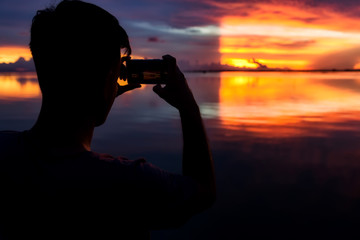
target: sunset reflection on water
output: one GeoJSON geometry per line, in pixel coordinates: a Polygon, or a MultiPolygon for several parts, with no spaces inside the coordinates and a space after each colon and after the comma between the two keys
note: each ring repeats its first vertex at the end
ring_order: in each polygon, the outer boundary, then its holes
{"type": "Polygon", "coordinates": [[[4,74],[0,74],[0,100],[5,100],[12,101],[24,99],[38,98],[41,97],[41,94],[37,79],[36,73],[6,73],[4,74]]]}
{"type": "MultiPolygon", "coordinates": [[[[216,130],[214,137],[229,141],[234,141],[247,136],[262,138],[281,138],[313,136],[320,136],[325,137],[335,131],[359,131],[359,127],[355,124],[348,124],[360,121],[360,78],[356,72],[222,72],[220,73],[187,73],[188,82],[194,93],[206,122],[210,122],[209,127],[216,130]]],[[[122,121],[139,122],[168,121],[178,117],[176,112],[153,93],[151,85],[144,85],[139,89],[125,94],[117,99],[108,119],[116,119],[121,115],[122,121]]],[[[17,108],[20,114],[26,114],[23,118],[31,118],[35,121],[38,111],[37,107],[42,98],[35,73],[2,73],[0,77],[0,106],[17,105],[10,110],[7,108],[2,111],[5,117],[8,111],[14,113],[17,108]],[[29,100],[37,100],[36,106],[29,107],[29,100]],[[28,110],[32,109],[31,116],[28,110]]]]}
{"type": "MultiPolygon", "coordinates": [[[[257,233],[263,239],[268,232],[276,229],[287,234],[301,231],[305,234],[317,230],[322,234],[327,231],[331,236],[329,229],[338,231],[341,235],[360,213],[360,75],[356,72],[330,72],[326,73],[304,72],[223,72],[219,73],[185,73],[187,79],[201,110],[214,158],[218,195],[217,200],[213,208],[195,218],[179,230],[160,231],[153,234],[156,239],[195,239],[188,236],[201,236],[205,239],[257,239],[252,236],[257,233]],[[259,227],[265,231],[258,231],[259,227]]],[[[95,129],[92,147],[94,151],[132,158],[145,157],[147,161],[170,171],[180,173],[182,144],[179,116],[178,112],[153,93],[151,85],[143,85],[141,90],[137,89],[117,98],[105,124],[95,129]]],[[[41,104],[41,96],[35,74],[0,74],[0,122],[1,130],[25,130],[33,125],[39,112],[41,104]]]]}
{"type": "MultiPolygon", "coordinates": [[[[332,123],[336,123],[348,120],[360,119],[360,114],[356,111],[360,110],[360,79],[356,73],[299,73],[277,72],[262,73],[256,72],[241,73],[233,72],[224,72],[220,74],[221,80],[219,91],[219,117],[224,128],[235,130],[240,130],[260,135],[262,137],[288,137],[324,134],[324,130],[328,128],[340,128],[332,123]],[[318,123],[321,122],[324,129],[314,129],[313,123],[318,123]]],[[[348,126],[341,126],[345,129],[352,129],[348,126]]]]}
{"type": "MultiPolygon", "coordinates": [[[[193,89],[205,116],[218,118],[224,128],[236,128],[245,125],[269,126],[273,125],[300,124],[308,122],[337,122],[343,119],[360,119],[357,113],[360,108],[360,76],[355,72],[324,73],[284,72],[222,72],[218,74],[187,74],[189,83],[193,89]]],[[[0,77],[0,98],[2,102],[10,102],[18,100],[37,99],[42,96],[37,81],[36,73],[2,73],[0,77]]],[[[121,105],[124,101],[128,104],[139,104],[137,98],[146,100],[152,94],[151,85],[143,85],[140,89],[120,97],[121,105]]]]}

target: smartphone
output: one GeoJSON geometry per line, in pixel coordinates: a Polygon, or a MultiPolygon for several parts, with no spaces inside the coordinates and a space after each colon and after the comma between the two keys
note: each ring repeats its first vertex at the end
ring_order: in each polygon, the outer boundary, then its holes
{"type": "Polygon", "coordinates": [[[126,61],[126,65],[127,79],[128,83],[149,84],[167,84],[168,74],[164,60],[160,59],[145,59],[147,60],[139,59],[130,59],[126,61]]]}

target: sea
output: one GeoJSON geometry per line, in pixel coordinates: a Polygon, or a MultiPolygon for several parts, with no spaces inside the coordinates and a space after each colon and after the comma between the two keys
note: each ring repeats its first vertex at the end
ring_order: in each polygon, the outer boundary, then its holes
{"type": "MultiPolygon", "coordinates": [[[[152,239],[264,239],[270,238],[297,239],[320,239],[337,236],[341,239],[348,239],[358,233],[360,216],[360,72],[228,72],[184,73],[200,108],[214,160],[217,189],[217,199],[213,207],[193,217],[182,228],[152,231],[152,239]]],[[[152,92],[152,85],[143,85],[141,89],[136,89],[117,98],[105,124],[95,129],[92,147],[93,151],[125,156],[131,159],[143,157],[149,162],[174,173],[181,173],[182,145],[181,125],[178,112],[152,92]]],[[[41,93],[38,85],[36,73],[0,73],[0,130],[27,130],[35,123],[41,105],[41,93]]]]}

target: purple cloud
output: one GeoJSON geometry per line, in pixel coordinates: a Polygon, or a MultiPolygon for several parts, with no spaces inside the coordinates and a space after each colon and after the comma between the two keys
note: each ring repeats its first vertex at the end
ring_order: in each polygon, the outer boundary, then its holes
{"type": "Polygon", "coordinates": [[[157,37],[152,36],[154,37],[150,37],[146,40],[151,43],[162,43],[166,41],[160,39],[157,37]]]}

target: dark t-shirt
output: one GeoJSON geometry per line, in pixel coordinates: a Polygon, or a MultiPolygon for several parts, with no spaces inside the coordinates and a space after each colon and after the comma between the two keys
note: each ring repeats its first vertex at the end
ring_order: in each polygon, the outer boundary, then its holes
{"type": "Polygon", "coordinates": [[[190,206],[196,197],[197,192],[197,185],[191,178],[170,173],[147,163],[142,159],[133,161],[118,157],[86,151],[75,154],[63,154],[45,151],[39,144],[30,139],[27,131],[23,132],[0,132],[0,156],[1,192],[2,204],[0,208],[1,228],[3,238],[22,239],[28,238],[43,239],[144,239],[148,238],[149,230],[176,226],[182,223],[193,214],[190,206]]]}

